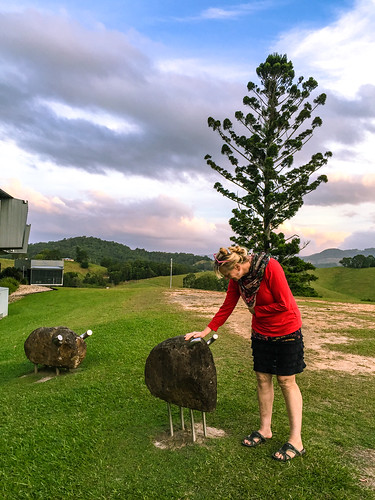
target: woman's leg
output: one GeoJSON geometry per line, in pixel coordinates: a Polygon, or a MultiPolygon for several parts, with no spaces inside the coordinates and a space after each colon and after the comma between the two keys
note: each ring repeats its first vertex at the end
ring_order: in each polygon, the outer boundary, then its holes
{"type": "MultiPolygon", "coordinates": [[[[272,374],[257,372],[256,371],[257,385],[258,400],[260,420],[260,427],[258,431],[261,434],[266,438],[271,438],[272,436],[271,426],[272,416],[272,412],[274,396],[274,390],[273,385],[272,374]]],[[[245,439],[244,442],[249,444],[249,441],[245,439]]]]}
{"type": "MultiPolygon", "coordinates": [[[[301,393],[296,381],[295,375],[287,376],[282,376],[278,375],[277,379],[285,400],[289,420],[290,432],[288,442],[292,444],[297,450],[301,451],[303,447],[301,435],[302,423],[302,414],[303,402],[301,393]]],[[[290,455],[293,455],[292,451],[290,455]]]]}

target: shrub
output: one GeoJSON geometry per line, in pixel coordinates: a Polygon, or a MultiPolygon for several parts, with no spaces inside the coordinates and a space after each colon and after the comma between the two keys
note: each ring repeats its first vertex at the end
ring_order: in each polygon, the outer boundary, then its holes
{"type": "Polygon", "coordinates": [[[195,286],[196,277],[194,273],[188,273],[183,279],[183,287],[190,288],[194,288],[195,286]]]}
{"type": "Polygon", "coordinates": [[[14,292],[19,288],[19,283],[15,278],[11,277],[6,277],[1,279],[0,280],[0,287],[1,287],[9,288],[9,295],[14,292]]]}
{"type": "Polygon", "coordinates": [[[63,286],[66,287],[80,287],[81,285],[81,281],[77,272],[65,272],[64,275],[63,286]]]}
{"type": "Polygon", "coordinates": [[[122,272],[120,271],[113,271],[108,273],[109,279],[109,281],[115,285],[118,285],[122,280],[122,272]]]}
{"type": "Polygon", "coordinates": [[[193,274],[189,274],[184,278],[183,283],[184,287],[197,289],[219,291],[226,291],[228,286],[228,280],[224,279],[217,278],[213,272],[205,272],[197,277],[193,274]]]}
{"type": "Polygon", "coordinates": [[[107,285],[107,281],[105,279],[102,274],[96,273],[87,273],[83,280],[83,284],[88,285],[103,287],[107,285]]]}
{"type": "Polygon", "coordinates": [[[18,269],[14,267],[6,267],[0,274],[0,279],[5,278],[11,277],[18,281],[19,283],[22,279],[23,281],[23,276],[22,272],[18,269]]]}

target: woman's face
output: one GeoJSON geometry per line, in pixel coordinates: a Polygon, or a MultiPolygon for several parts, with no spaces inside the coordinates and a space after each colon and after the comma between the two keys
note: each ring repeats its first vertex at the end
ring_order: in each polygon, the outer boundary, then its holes
{"type": "Polygon", "coordinates": [[[240,264],[237,264],[230,270],[222,273],[225,278],[228,279],[232,279],[236,281],[238,281],[245,273],[245,271],[241,268],[244,267],[240,264]]]}

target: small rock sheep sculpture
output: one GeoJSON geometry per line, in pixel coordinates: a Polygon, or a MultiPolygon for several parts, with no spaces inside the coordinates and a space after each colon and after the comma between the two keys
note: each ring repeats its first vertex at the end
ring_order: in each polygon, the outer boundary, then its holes
{"type": "Polygon", "coordinates": [[[56,327],[41,327],[36,329],[29,335],[24,344],[25,353],[27,357],[34,365],[36,374],[38,369],[38,364],[56,368],[56,373],[59,374],[59,368],[74,369],[78,367],[85,357],[87,348],[86,343],[84,339],[92,335],[92,331],[88,330],[80,336],[68,328],[63,326],[56,327]]]}

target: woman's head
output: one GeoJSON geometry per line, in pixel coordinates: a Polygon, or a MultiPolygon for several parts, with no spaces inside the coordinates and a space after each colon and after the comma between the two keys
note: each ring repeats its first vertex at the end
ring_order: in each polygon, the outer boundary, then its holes
{"type": "Polygon", "coordinates": [[[221,247],[218,253],[214,254],[214,270],[215,274],[219,277],[227,276],[229,272],[233,270],[237,266],[247,262],[247,257],[248,253],[246,249],[237,245],[226,248],[221,247]]]}

